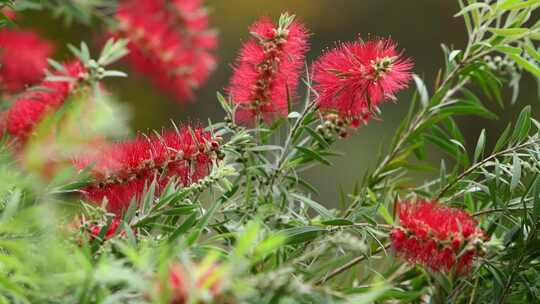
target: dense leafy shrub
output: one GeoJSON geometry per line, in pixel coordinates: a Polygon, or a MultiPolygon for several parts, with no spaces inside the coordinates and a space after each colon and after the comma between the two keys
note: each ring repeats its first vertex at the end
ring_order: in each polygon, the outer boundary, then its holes
{"type": "Polygon", "coordinates": [[[462,9],[454,17],[463,18],[469,39],[460,49],[443,46],[444,63],[433,89],[428,89],[414,67],[414,60],[389,38],[371,37],[329,46],[312,65],[304,62],[311,34],[307,26],[291,13],[283,13],[279,19],[261,18],[248,29],[251,35],[240,51],[229,86],[216,96],[225,114],[224,122],[163,124],[165,129],[129,137],[124,109],[107,89],[102,79],[128,75],[109,66],[125,58],[135,72],[147,76],[155,85],[180,101],[190,99],[215,68],[217,36],[200,0],[108,0],[74,1],[3,0],[0,36],[0,86],[2,94],[0,165],[0,302],[6,303],[525,303],[540,302],[540,123],[531,116],[534,105],[527,106],[492,144],[483,130],[474,149],[468,152],[456,118],[463,115],[496,119],[492,107],[511,107],[519,97],[521,76],[540,78],[540,23],[535,17],[540,0],[458,0],[462,9]],[[339,209],[328,202],[317,202],[317,191],[301,172],[317,165],[332,166],[331,159],[339,156],[332,144],[355,135],[355,130],[382,115],[388,101],[410,104],[392,140],[382,148],[380,158],[354,189],[342,197],[339,209]],[[50,59],[52,44],[29,30],[16,28],[17,16],[30,8],[102,29],[99,56],[92,55],[86,43],[70,47],[73,57],[63,63],[50,59]],[[447,153],[451,161],[431,164],[425,154],[431,145],[447,153]],[[436,169],[438,176],[421,184],[411,178],[411,173],[436,169]],[[412,100],[396,100],[397,91],[413,90],[412,100]],[[511,99],[504,93],[506,87],[514,90],[511,99]]]}

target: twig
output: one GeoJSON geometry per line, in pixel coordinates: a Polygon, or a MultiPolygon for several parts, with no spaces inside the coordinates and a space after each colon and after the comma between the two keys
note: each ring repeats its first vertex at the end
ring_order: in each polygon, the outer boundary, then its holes
{"type": "Polygon", "coordinates": [[[289,133],[284,145],[282,154],[281,155],[277,162],[276,166],[276,170],[279,171],[281,168],[286,158],[287,152],[291,144],[293,138],[305,117],[316,105],[315,101],[310,101],[306,106],[301,114],[301,116],[296,120],[294,125],[293,126],[293,127],[289,133]]]}
{"type": "Polygon", "coordinates": [[[515,151],[520,150],[528,146],[536,144],[540,144],[540,138],[532,141],[528,141],[520,145],[503,150],[493,154],[490,156],[470,167],[462,173],[455,179],[451,182],[446,185],[440,192],[437,197],[437,201],[444,196],[443,195],[461,180],[485,164],[490,161],[496,158],[515,151]]]}
{"type": "Polygon", "coordinates": [[[514,279],[516,273],[524,259],[524,253],[523,251],[520,257],[516,262],[512,268],[512,270],[508,279],[504,287],[500,297],[498,303],[501,304],[505,303],[505,300],[507,296],[511,289],[512,283],[514,279]]]}
{"type": "Polygon", "coordinates": [[[499,212],[512,211],[520,211],[532,209],[533,208],[526,208],[521,207],[517,208],[501,208],[482,210],[472,214],[472,216],[476,217],[479,216],[483,215],[488,214],[499,212]]]}
{"type": "MultiPolygon", "coordinates": [[[[371,175],[368,187],[373,188],[379,180],[379,176],[384,172],[384,170],[388,165],[399,153],[402,149],[402,147],[407,141],[410,135],[418,129],[430,116],[426,115],[430,109],[426,107],[419,112],[414,119],[414,121],[404,134],[402,134],[392,150],[377,167],[371,175]]],[[[466,77],[446,93],[439,104],[439,106],[443,105],[469,81],[469,77],[466,77]]],[[[441,89],[454,77],[458,74],[460,63],[456,68],[441,85],[441,89]]],[[[344,215],[344,217],[348,217],[360,202],[360,199],[352,204],[344,215]]]]}
{"type": "Polygon", "coordinates": [[[282,152],[279,158],[276,163],[274,172],[269,180],[269,189],[271,189],[283,166],[288,155],[288,151],[295,135],[301,124],[304,120],[306,116],[312,109],[316,107],[316,101],[309,101],[306,105],[299,118],[295,122],[288,135],[284,144],[282,152]]]}
{"type": "MultiPolygon", "coordinates": [[[[346,271],[364,260],[369,257],[367,255],[363,255],[356,258],[355,258],[344,265],[336,269],[329,274],[328,275],[317,282],[316,285],[324,284],[326,282],[346,271]]],[[[383,247],[378,247],[378,249],[373,252],[370,256],[374,255],[386,250],[387,249],[392,245],[388,244],[383,247]]]]}
{"type": "Polygon", "coordinates": [[[480,276],[476,277],[474,286],[470,296],[469,304],[473,304],[476,296],[476,292],[478,287],[480,276]]]}

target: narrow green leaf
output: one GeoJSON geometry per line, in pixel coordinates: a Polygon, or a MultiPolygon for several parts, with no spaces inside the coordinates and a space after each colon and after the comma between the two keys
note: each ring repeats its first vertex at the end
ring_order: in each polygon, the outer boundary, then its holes
{"type": "Polygon", "coordinates": [[[287,241],[286,243],[290,245],[302,243],[313,240],[323,232],[327,230],[320,227],[314,226],[304,226],[302,227],[297,227],[285,229],[279,232],[287,237],[287,241]]]}
{"type": "Polygon", "coordinates": [[[81,54],[82,55],[81,60],[86,63],[89,62],[91,58],[89,49],[86,43],[85,42],[81,42],[80,46],[81,54]]]}
{"type": "Polygon", "coordinates": [[[354,224],[355,223],[351,221],[346,219],[332,219],[334,220],[329,220],[321,222],[321,224],[329,226],[350,226],[354,224]]]}
{"type": "Polygon", "coordinates": [[[330,219],[334,217],[332,213],[330,211],[320,204],[314,201],[309,198],[299,194],[295,193],[291,193],[290,196],[304,203],[313,209],[320,215],[324,218],[326,219],[330,219]]]}
{"type": "Polygon", "coordinates": [[[476,3],[473,3],[465,7],[455,14],[454,17],[458,17],[466,14],[467,13],[477,10],[485,9],[486,10],[491,11],[492,9],[488,4],[480,2],[476,3]]]}
{"type": "Polygon", "coordinates": [[[238,237],[234,252],[236,256],[245,256],[254,244],[257,239],[259,232],[261,228],[259,223],[252,221],[247,223],[240,236],[238,237]]]}
{"type": "Polygon", "coordinates": [[[503,53],[507,54],[520,55],[522,51],[520,48],[513,47],[506,45],[498,45],[494,47],[494,49],[503,53]]]}
{"type": "Polygon", "coordinates": [[[525,43],[523,47],[524,47],[525,51],[537,62],[540,62],[540,54],[534,47],[527,43],[525,43]]]}
{"type": "Polygon", "coordinates": [[[540,4],[540,0],[529,0],[525,1],[517,0],[508,0],[502,3],[503,4],[498,5],[498,9],[501,10],[513,10],[525,8],[531,8],[535,5],[540,4]]]}
{"type": "Polygon", "coordinates": [[[439,185],[440,191],[443,189],[446,184],[447,178],[447,173],[446,164],[444,160],[445,159],[441,159],[441,162],[439,176],[439,185]]]}
{"type": "Polygon", "coordinates": [[[47,60],[50,65],[56,70],[61,72],[65,72],[66,70],[64,66],[58,62],[52,59],[48,58],[47,60]]]}
{"type": "Polygon", "coordinates": [[[125,72],[113,70],[108,70],[103,73],[103,77],[126,77],[128,76],[125,72]]]}
{"type": "Polygon", "coordinates": [[[518,185],[521,179],[521,161],[517,154],[514,151],[513,156],[513,163],[511,172],[512,172],[511,182],[510,187],[510,191],[513,191],[518,185]]]}
{"type": "Polygon", "coordinates": [[[474,154],[473,163],[476,163],[480,158],[483,155],[485,147],[486,135],[485,129],[484,128],[481,132],[479,137],[477,143],[474,154]]]}
{"type": "Polygon", "coordinates": [[[262,146],[257,146],[246,149],[249,151],[258,152],[276,151],[280,151],[284,148],[283,147],[276,145],[260,145],[262,146]]]}
{"type": "Polygon", "coordinates": [[[509,123],[497,141],[493,150],[494,153],[499,151],[505,146],[508,141],[512,125],[513,124],[509,123]]]}
{"type": "Polygon", "coordinates": [[[308,126],[302,126],[303,130],[307,131],[308,134],[323,147],[326,148],[330,147],[329,146],[329,143],[318,133],[308,126]]]}
{"type": "Polygon", "coordinates": [[[386,222],[388,224],[392,225],[394,222],[392,216],[384,204],[380,204],[378,209],[377,210],[379,214],[386,222]]]}
{"type": "Polygon", "coordinates": [[[277,249],[283,246],[287,240],[287,236],[279,233],[275,233],[267,238],[256,246],[254,250],[255,262],[266,256],[272,253],[277,249]]]}
{"type": "Polygon", "coordinates": [[[217,211],[219,206],[230,198],[238,190],[238,186],[235,186],[228,192],[222,195],[220,199],[216,199],[205,213],[198,222],[194,229],[191,232],[187,240],[187,245],[192,245],[197,240],[204,229],[208,224],[210,220],[214,215],[217,211]]]}
{"type": "Polygon", "coordinates": [[[417,91],[418,91],[420,97],[420,101],[423,107],[427,107],[429,103],[429,94],[425,85],[423,81],[420,77],[415,74],[413,74],[413,78],[415,83],[417,87],[417,91]]]}
{"type": "Polygon", "coordinates": [[[198,214],[194,213],[188,217],[179,227],[170,234],[168,241],[171,242],[175,240],[180,236],[189,230],[196,223],[197,215],[198,214]]]}
{"type": "Polygon", "coordinates": [[[288,116],[287,117],[287,118],[292,119],[297,119],[301,117],[301,114],[297,112],[293,111],[294,112],[290,112],[288,116]]]}
{"type": "Polygon", "coordinates": [[[531,113],[531,109],[530,105],[523,108],[523,109],[520,114],[516,123],[516,125],[512,134],[511,138],[512,142],[519,142],[526,138],[530,130],[531,126],[531,121],[530,117],[531,113]]]}
{"type": "Polygon", "coordinates": [[[480,104],[476,103],[472,101],[464,100],[458,100],[442,108],[433,108],[432,111],[437,111],[437,113],[443,116],[466,115],[474,115],[485,118],[490,119],[498,119],[497,115],[496,115],[480,104]]]}
{"type": "Polygon", "coordinates": [[[219,92],[217,92],[217,97],[218,101],[220,104],[222,108],[226,113],[231,114],[232,112],[232,108],[230,104],[224,96],[219,92]]]}
{"type": "Polygon", "coordinates": [[[540,217],[540,176],[538,176],[536,180],[534,192],[533,190],[533,200],[534,204],[533,209],[533,216],[537,221],[540,217]]]}
{"type": "Polygon", "coordinates": [[[296,149],[297,149],[303,154],[309,158],[307,159],[313,159],[318,161],[328,166],[331,166],[331,162],[329,161],[325,158],[319,153],[311,149],[310,149],[303,147],[297,146],[296,149]]]}
{"type": "Polygon", "coordinates": [[[165,210],[162,214],[166,216],[173,216],[189,214],[193,213],[199,207],[196,205],[186,205],[188,206],[177,207],[166,210],[165,210]]]}
{"type": "Polygon", "coordinates": [[[513,54],[509,54],[508,56],[524,69],[528,71],[535,76],[535,77],[540,78],[540,68],[534,64],[526,60],[519,56],[513,54]]]}
{"type": "Polygon", "coordinates": [[[506,37],[519,36],[529,32],[529,28],[495,28],[490,27],[488,30],[493,33],[497,35],[506,37]]]}

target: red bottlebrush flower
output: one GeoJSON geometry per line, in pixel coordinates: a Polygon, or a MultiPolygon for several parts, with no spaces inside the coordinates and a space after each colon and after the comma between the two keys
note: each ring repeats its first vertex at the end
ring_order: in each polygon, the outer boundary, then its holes
{"type": "Polygon", "coordinates": [[[53,45],[48,41],[42,39],[35,33],[31,31],[24,31],[4,29],[0,31],[0,85],[1,89],[9,93],[14,93],[22,90],[26,87],[37,83],[44,77],[44,71],[47,66],[47,58],[50,57],[53,51],[53,45]]]}
{"type": "Polygon", "coordinates": [[[262,118],[267,121],[286,116],[288,111],[288,100],[294,99],[301,69],[303,68],[305,54],[308,49],[308,32],[303,24],[294,20],[294,16],[283,14],[278,26],[267,18],[263,18],[250,27],[250,31],[254,37],[245,43],[240,52],[228,90],[230,96],[233,102],[239,106],[236,116],[239,121],[250,122],[257,118],[262,118]]]}
{"type": "Polygon", "coordinates": [[[166,132],[160,136],[140,136],[131,141],[121,142],[96,150],[94,154],[83,155],[74,160],[74,164],[78,169],[91,168],[91,173],[95,179],[94,183],[83,190],[84,195],[91,201],[100,204],[106,199],[108,210],[119,215],[128,208],[132,199],[139,200],[145,190],[155,179],[157,183],[156,195],[174,178],[176,182],[183,186],[187,186],[197,181],[208,174],[213,160],[217,155],[219,147],[218,141],[212,139],[210,133],[206,132],[199,128],[193,129],[185,127],[176,132],[166,132]]]}
{"type": "Polygon", "coordinates": [[[416,203],[399,203],[397,207],[400,225],[392,230],[390,235],[393,247],[399,254],[412,263],[419,263],[435,271],[448,271],[456,269],[458,273],[465,273],[471,268],[473,257],[479,253],[479,245],[487,239],[483,230],[477,227],[477,222],[467,213],[461,210],[440,205],[436,202],[423,201],[416,203]]]}
{"type": "Polygon", "coordinates": [[[319,58],[313,66],[313,80],[316,84],[314,88],[318,93],[318,106],[324,112],[337,113],[353,127],[357,127],[360,122],[367,122],[374,109],[387,99],[393,99],[395,93],[407,87],[411,75],[410,71],[413,65],[410,59],[404,58],[396,49],[396,44],[388,39],[377,39],[368,41],[342,43],[319,58]]]}
{"type": "MultiPolygon", "coordinates": [[[[103,241],[105,241],[116,235],[117,233],[118,228],[120,224],[120,220],[116,218],[115,218],[111,220],[111,221],[107,228],[107,229],[103,237],[103,241]]],[[[90,237],[91,239],[95,239],[100,237],[102,229],[106,227],[102,225],[91,224],[89,227],[90,237]]],[[[122,231],[118,233],[121,235],[125,235],[125,231],[122,231]]]]}
{"type": "Polygon", "coordinates": [[[70,79],[54,81],[45,80],[40,84],[41,90],[27,92],[17,99],[7,111],[3,113],[0,122],[3,129],[16,140],[23,143],[31,133],[34,127],[51,111],[58,109],[67,99],[75,88],[78,81],[85,77],[86,71],[82,64],[78,60],[64,65],[64,71],[55,72],[55,76],[67,77],[70,79]]]}
{"type": "Polygon", "coordinates": [[[128,59],[134,69],[141,73],[149,76],[158,87],[172,94],[179,100],[193,99],[193,90],[204,84],[216,65],[216,59],[213,52],[217,47],[217,36],[215,31],[209,29],[209,21],[207,9],[203,8],[200,0],[125,0],[120,4],[117,15],[119,23],[118,35],[130,39],[128,59]]]}

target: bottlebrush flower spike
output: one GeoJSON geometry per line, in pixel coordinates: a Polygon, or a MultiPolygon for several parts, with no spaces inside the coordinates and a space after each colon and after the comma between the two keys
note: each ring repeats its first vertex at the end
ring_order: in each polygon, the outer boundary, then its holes
{"type": "Polygon", "coordinates": [[[446,272],[456,269],[459,274],[465,273],[471,268],[473,257],[481,252],[481,245],[487,238],[483,230],[477,227],[477,222],[468,214],[461,210],[440,205],[436,202],[421,201],[417,203],[407,202],[397,204],[400,226],[393,229],[390,235],[393,247],[399,254],[412,263],[419,263],[435,271],[446,272]]]}
{"type": "Polygon", "coordinates": [[[77,83],[86,77],[86,70],[79,61],[74,61],[63,65],[64,69],[55,73],[54,76],[66,78],[57,80],[45,80],[40,85],[40,89],[35,91],[28,91],[18,98],[6,112],[2,113],[0,120],[0,126],[14,139],[20,143],[24,143],[34,128],[48,113],[57,109],[64,103],[76,87],[77,83]]]}
{"type": "Polygon", "coordinates": [[[200,0],[126,0],[121,2],[117,14],[119,26],[117,35],[126,38],[130,39],[128,60],[135,70],[150,77],[157,86],[175,96],[179,101],[193,99],[193,91],[204,83],[215,68],[216,62],[214,51],[217,47],[217,36],[215,31],[209,29],[209,21],[207,9],[203,8],[200,0]]]}
{"type": "Polygon", "coordinates": [[[411,69],[413,65],[411,60],[403,57],[396,49],[396,44],[388,39],[373,39],[375,40],[341,43],[335,48],[327,52],[316,61],[313,68],[313,80],[316,84],[313,89],[319,94],[318,101],[319,109],[324,112],[337,114],[351,126],[356,127],[362,122],[367,122],[374,110],[385,100],[394,99],[395,93],[407,87],[411,77],[411,69]]]}
{"type": "Polygon", "coordinates": [[[228,90],[231,99],[239,107],[236,116],[239,121],[250,122],[259,118],[270,121],[278,117],[287,116],[289,100],[293,100],[295,95],[300,73],[304,63],[304,58],[308,48],[308,32],[303,24],[294,20],[294,16],[283,14],[280,19],[278,26],[267,18],[263,18],[250,27],[250,32],[254,37],[245,43],[240,52],[228,90]]]}
{"type": "Polygon", "coordinates": [[[21,91],[28,86],[36,84],[43,78],[45,70],[47,66],[47,58],[50,57],[53,51],[53,45],[48,41],[44,40],[35,33],[31,31],[26,31],[3,29],[0,32],[0,86],[2,90],[8,93],[15,93],[21,91]]]}
{"type": "Polygon", "coordinates": [[[93,153],[77,157],[73,162],[78,169],[90,168],[95,182],[81,191],[90,201],[100,204],[106,199],[107,203],[107,209],[120,216],[128,207],[132,199],[139,200],[143,194],[144,190],[155,180],[157,181],[156,195],[174,178],[181,186],[188,186],[206,176],[211,168],[212,162],[216,159],[219,148],[219,139],[213,139],[210,133],[198,128],[184,127],[177,131],[166,132],[159,136],[139,136],[134,140],[112,144],[97,150],[93,153]]]}

